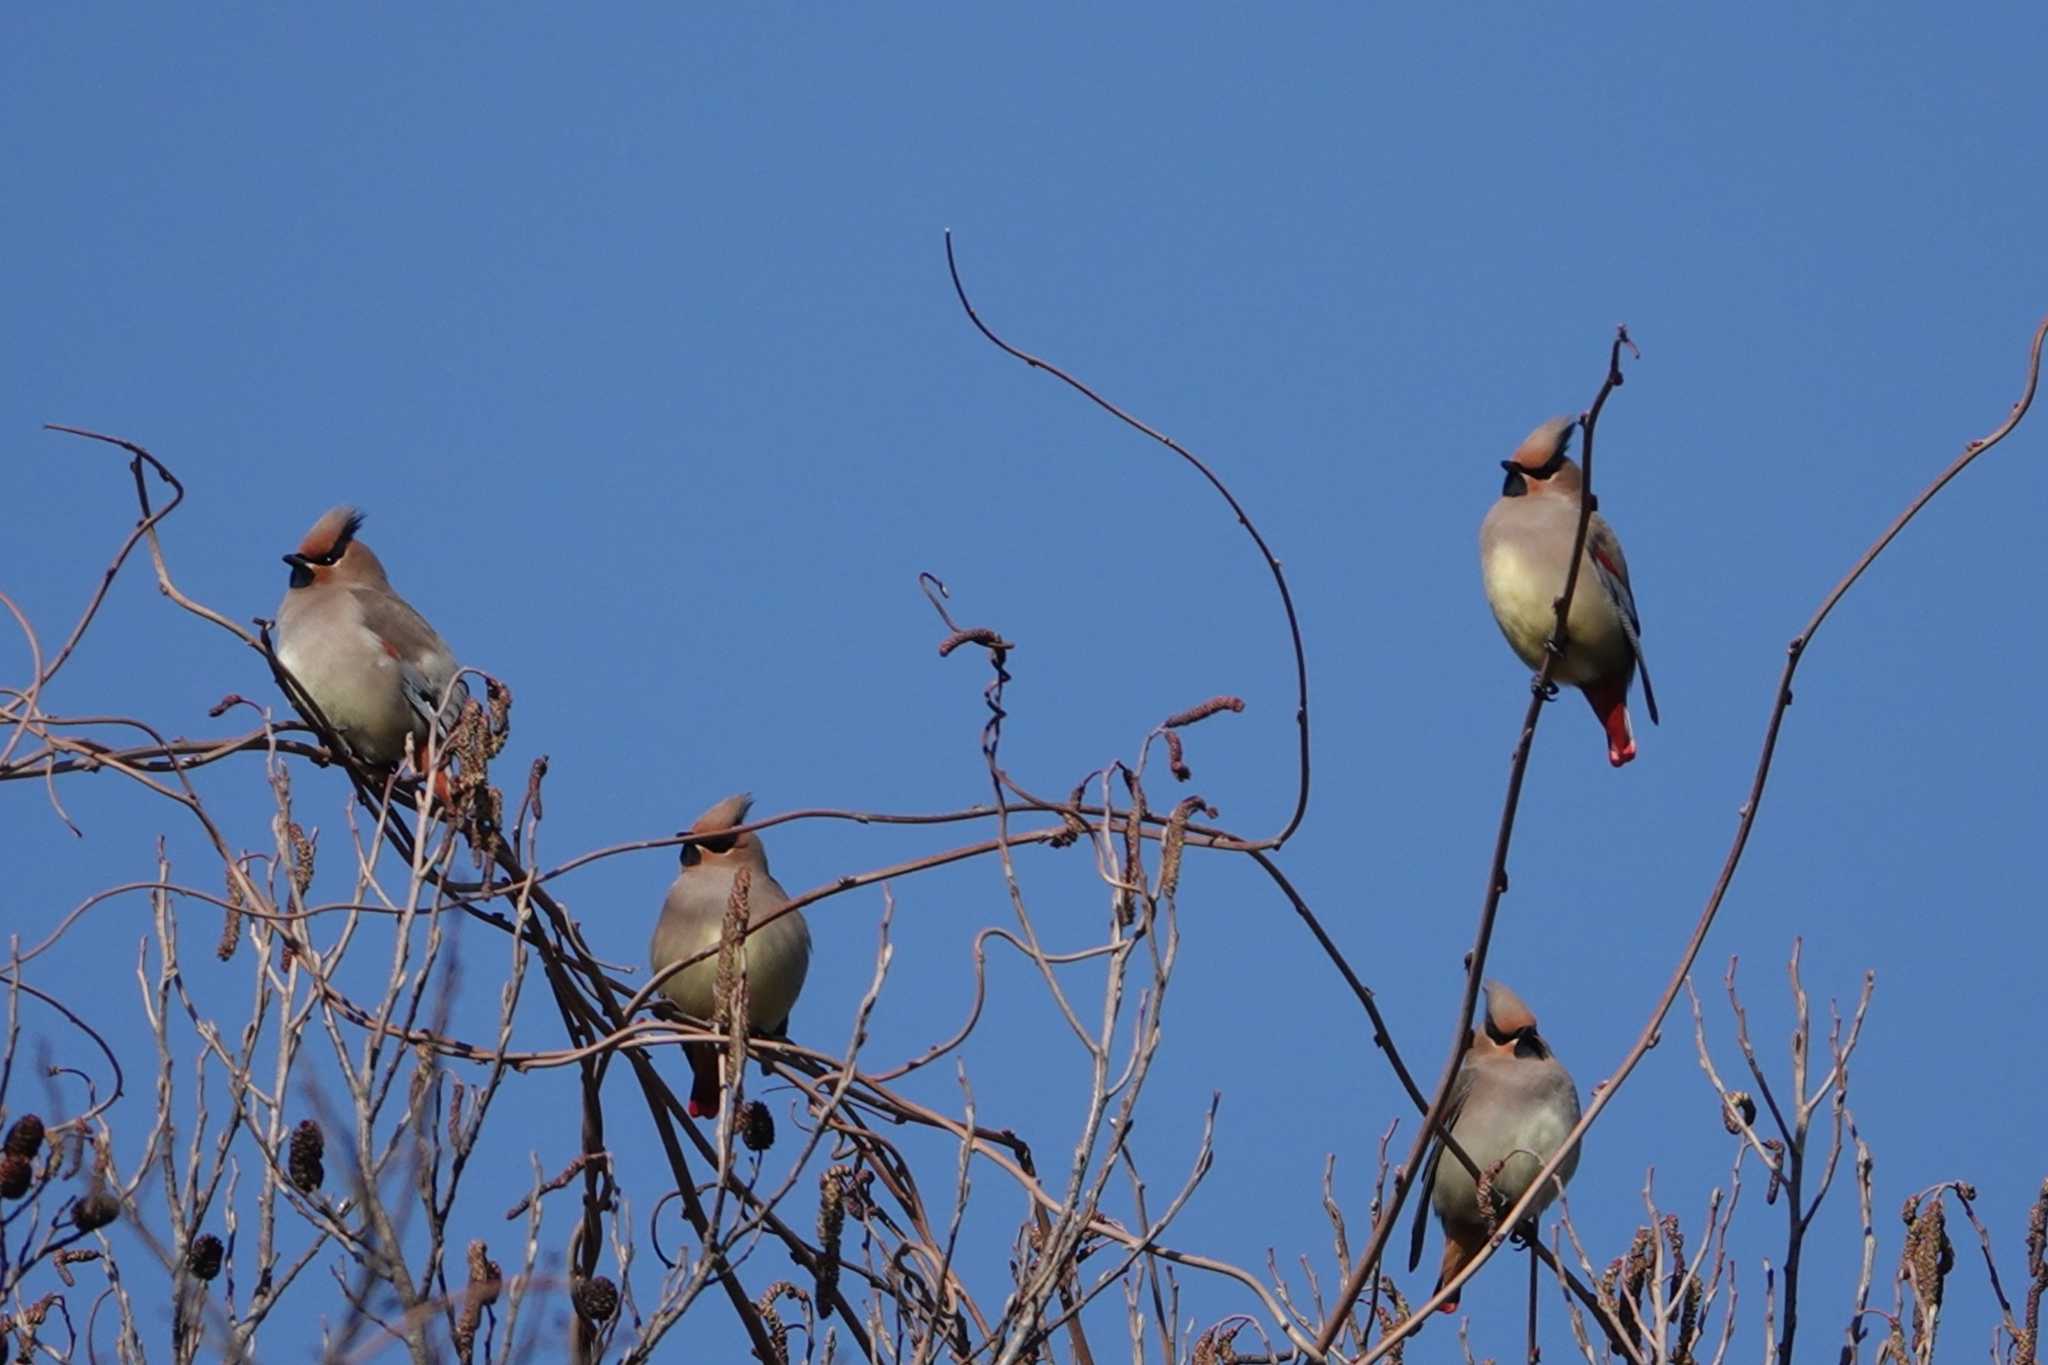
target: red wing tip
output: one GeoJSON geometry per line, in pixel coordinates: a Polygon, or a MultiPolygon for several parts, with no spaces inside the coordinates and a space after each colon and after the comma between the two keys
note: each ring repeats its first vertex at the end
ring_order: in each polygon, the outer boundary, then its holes
{"type": "Polygon", "coordinates": [[[1637,753],[1636,746],[1632,743],[1625,748],[1616,748],[1610,744],[1609,751],[1609,760],[1612,767],[1619,768],[1636,759],[1637,753]]]}
{"type": "Polygon", "coordinates": [[[714,1117],[716,1113],[716,1108],[708,1108],[699,1104],[696,1100],[692,1099],[688,1104],[688,1112],[691,1117],[700,1119],[714,1117]]]}
{"type": "Polygon", "coordinates": [[[1457,1295],[1447,1300],[1436,1310],[1440,1313],[1453,1313],[1457,1311],[1460,1305],[1460,1300],[1457,1295]]]}

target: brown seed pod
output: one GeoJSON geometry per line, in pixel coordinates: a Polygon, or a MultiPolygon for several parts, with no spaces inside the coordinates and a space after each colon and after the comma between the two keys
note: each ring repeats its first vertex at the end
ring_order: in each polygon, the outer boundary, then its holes
{"type": "Polygon", "coordinates": [[[206,1234],[194,1241],[188,1250],[186,1261],[187,1269],[197,1278],[203,1281],[210,1281],[216,1277],[221,1269],[224,1255],[224,1246],[220,1238],[211,1234],[206,1234]]]}
{"type": "Polygon", "coordinates": [[[1731,1091],[1728,1095],[1722,1111],[1722,1121],[1726,1130],[1731,1134],[1740,1134],[1746,1126],[1754,1125],[1757,1115],[1757,1107],[1753,1098],[1745,1091],[1731,1091]]]}
{"type": "Polygon", "coordinates": [[[1185,761],[1184,747],[1179,735],[1174,730],[1167,730],[1165,736],[1170,769],[1177,780],[1185,782],[1191,779],[1192,773],[1190,766],[1185,761]]]}
{"type": "Polygon", "coordinates": [[[458,1360],[466,1365],[473,1359],[474,1345],[485,1307],[496,1302],[501,1290],[501,1269],[489,1256],[485,1242],[481,1238],[470,1241],[467,1253],[468,1283],[462,1295],[463,1306],[452,1335],[458,1360]]]}
{"type": "Polygon", "coordinates": [[[322,1158],[324,1154],[324,1135],[314,1119],[302,1120],[295,1128],[289,1142],[287,1169],[293,1185],[303,1193],[310,1193],[321,1186],[324,1180],[322,1158]]]}
{"type": "Polygon", "coordinates": [[[468,1252],[469,1287],[474,1298],[486,1306],[497,1304],[502,1289],[503,1275],[499,1264],[489,1257],[485,1243],[480,1239],[471,1241],[468,1252]]]}
{"type": "Polygon", "coordinates": [[[572,1293],[572,1300],[579,1315],[592,1324],[601,1325],[611,1320],[618,1310],[620,1300],[618,1291],[612,1280],[602,1275],[579,1282],[572,1293]]]}
{"type": "Polygon", "coordinates": [[[40,1150],[45,1134],[45,1127],[39,1116],[33,1113],[21,1115],[9,1128],[4,1143],[5,1153],[31,1160],[40,1150]]]}
{"type": "Polygon", "coordinates": [[[820,1176],[821,1198],[817,1222],[820,1250],[815,1269],[815,1300],[821,1318],[829,1316],[839,1280],[839,1261],[845,1217],[845,1187],[840,1175],[846,1168],[834,1166],[820,1176]]]}
{"type": "Polygon", "coordinates": [[[315,873],[315,847],[299,822],[293,821],[287,824],[286,831],[291,863],[291,882],[295,892],[302,899],[309,889],[315,873]]]}
{"type": "Polygon", "coordinates": [[[15,1199],[24,1196],[28,1191],[32,1183],[33,1172],[30,1160],[13,1152],[0,1153],[0,1198],[15,1199]]]}
{"type": "Polygon", "coordinates": [[[742,1142],[749,1151],[759,1152],[772,1148],[776,1134],[772,1114],[768,1106],[760,1101],[749,1101],[742,1107],[739,1119],[739,1130],[742,1142]]]}

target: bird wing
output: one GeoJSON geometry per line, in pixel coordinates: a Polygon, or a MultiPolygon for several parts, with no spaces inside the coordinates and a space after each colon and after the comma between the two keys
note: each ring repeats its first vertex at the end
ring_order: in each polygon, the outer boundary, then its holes
{"type": "Polygon", "coordinates": [[[459,669],[449,647],[428,622],[404,600],[387,592],[357,589],[364,627],[373,635],[397,668],[406,701],[437,738],[446,731],[448,722],[470,698],[466,685],[457,682],[450,692],[459,669]],[[448,710],[442,711],[445,694],[448,710]]]}
{"type": "Polygon", "coordinates": [[[1618,539],[1604,520],[1596,514],[1588,530],[1587,547],[1590,560],[1603,587],[1617,607],[1623,628],[1635,657],[1642,681],[1646,708],[1653,724],[1659,723],[1658,709],[1640,638],[1641,631],[1639,615],[1632,593],[1627,565],[1618,539]]]}
{"type": "MultiPolygon", "coordinates": [[[[1441,1139],[1432,1143],[1420,1178],[1413,1189],[1416,1199],[1416,1210],[1412,1229],[1409,1268],[1411,1272],[1418,1267],[1426,1234],[1427,1212],[1430,1206],[1438,1165],[1445,1151],[1441,1139]]],[[[1441,1132],[1451,1132],[1472,1089],[1473,1073],[1468,1063],[1461,1068],[1455,1080],[1439,1126],[1441,1132]]]]}

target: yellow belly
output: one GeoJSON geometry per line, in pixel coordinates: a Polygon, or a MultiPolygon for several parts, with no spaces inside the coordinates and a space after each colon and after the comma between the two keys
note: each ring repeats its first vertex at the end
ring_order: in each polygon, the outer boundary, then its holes
{"type": "MultiPolygon", "coordinates": [[[[1546,570],[1507,544],[1497,546],[1488,558],[1483,577],[1488,600],[1501,631],[1519,658],[1531,669],[1539,668],[1556,618],[1555,600],[1563,591],[1563,573],[1546,570]]],[[[1582,684],[1628,665],[1629,645],[1616,612],[1589,564],[1579,573],[1568,622],[1568,650],[1551,675],[1562,684],[1582,684]]]]}

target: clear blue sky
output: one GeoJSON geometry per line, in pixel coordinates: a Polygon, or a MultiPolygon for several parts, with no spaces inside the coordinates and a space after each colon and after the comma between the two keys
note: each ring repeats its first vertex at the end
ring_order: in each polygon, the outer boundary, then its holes
{"type": "MultiPolygon", "coordinates": [[[[1418,7],[767,7],[334,11],[16,6],[0,43],[7,202],[0,425],[12,480],[0,582],[58,640],[132,516],[116,456],[38,428],[67,421],[146,442],[191,489],[165,543],[186,589],[239,619],[276,608],[285,552],[325,506],[354,500],[395,580],[463,655],[517,690],[510,772],[551,754],[547,854],[669,833],[727,791],[753,789],[762,808],[945,809],[981,800],[979,659],[940,660],[919,570],[948,580],[959,616],[1017,640],[1006,755],[1029,786],[1061,792],[1173,710],[1223,691],[1250,705],[1190,736],[1197,786],[1242,830],[1277,829],[1293,798],[1291,670],[1270,581],[1226,512],[1174,459],[976,338],[949,293],[940,234],[951,226],[984,314],[1213,459],[1287,561],[1314,672],[1315,803],[1282,859],[1375,990],[1419,1072],[1439,1067],[1526,684],[1481,600],[1474,539],[1506,453],[1532,424],[1591,399],[1617,321],[1643,349],[1601,427],[1598,486],[1629,551],[1665,719],[1628,770],[1610,771],[1591,714],[1569,696],[1544,722],[1494,958],[1587,1088],[1639,1030],[1726,849],[1787,639],[1840,572],[1935,468],[2004,415],[2048,294],[2039,5],[1775,10],[1501,7],[1455,19],[1418,7]]],[[[1881,1303],[1904,1195],[1947,1177],[1975,1180],[2011,1286],[2048,1118],[2037,1069],[2009,1057],[2038,1027],[2043,649],[2038,598],[2044,414],[1943,496],[1840,611],[1808,660],[1755,843],[1702,962],[1723,1068],[1739,1069],[1717,983],[1739,954],[1756,1030],[1782,1068],[1783,960],[1801,935],[1816,1004],[1879,977],[1851,1100],[1877,1159],[1881,1303]]],[[[1156,1187],[1177,1182],[1210,1091],[1222,1091],[1216,1167],[1170,1240],[1242,1263],[1330,1257],[1317,1186],[1329,1151],[1360,1239],[1375,1139],[1407,1106],[1342,985],[1254,868],[1215,857],[1191,861],[1169,1037],[1135,1142],[1156,1187]]],[[[1730,1155],[1682,1013],[1590,1139],[1572,1194],[1582,1231],[1601,1260],[1625,1250],[1647,1170],[1691,1227],[1730,1155]]],[[[221,694],[273,695],[258,660],[130,576],[46,707],[132,713],[194,735],[221,694]]],[[[198,849],[175,811],[106,776],[63,789],[84,841],[65,835],[32,783],[4,792],[5,923],[33,935],[98,886],[148,875],[159,830],[197,878],[198,849]]],[[[869,1056],[914,1053],[958,1024],[972,933],[1009,915],[994,864],[899,884],[895,978],[869,1056]]],[[[993,1014],[966,1053],[982,1116],[1062,1152],[1082,1070],[1025,973],[1003,966],[993,1014]]],[[[148,1096],[131,969],[147,906],[109,904],[44,980],[106,997],[132,1062],[120,1129],[135,1142],[148,1096]]],[[[879,894],[824,905],[798,1037],[836,1047],[868,976],[879,894]]],[[[600,865],[561,887],[600,953],[637,962],[674,861],[666,851],[600,865]]],[[[769,838],[776,873],[792,890],[944,845],[949,835],[804,824],[769,838]]],[[[1814,1355],[1840,1339],[1855,1252],[1854,1193],[1843,1184],[1814,1234],[1802,1330],[1814,1355]]],[[[1041,927],[1060,946],[1092,942],[1103,912],[1082,853],[1021,857],[1041,927]]],[[[562,1165],[577,1140],[552,1079],[508,1101],[500,1180],[562,1165]]],[[[1783,1225],[1751,1180],[1734,1244],[1748,1342],[1783,1225]]],[[[1467,1295],[1478,1351],[1518,1350],[1520,1272],[1493,1267],[1467,1295]]],[[[1018,1204],[988,1175],[968,1267],[994,1302],[1018,1204]]],[[[1944,1317],[1952,1351],[1978,1349],[1993,1305],[1966,1251],[1944,1317]]],[[[269,840],[253,766],[204,781],[246,847],[269,840]]],[[[626,1090],[613,1105],[638,1215],[659,1188],[626,1090]]],[[[306,772],[300,809],[342,847],[343,783],[306,772]]],[[[1202,1322],[1253,1306],[1233,1285],[1189,1277],[1183,1303],[1202,1322]]],[[[188,921],[195,985],[212,982],[210,911],[188,921]]],[[[521,1031],[546,1046],[560,1025],[530,992],[521,1031]]],[[[506,1238],[495,1191],[479,1190],[475,1231],[506,1238]]],[[[942,1067],[911,1090],[956,1106],[942,1067]]]]}

